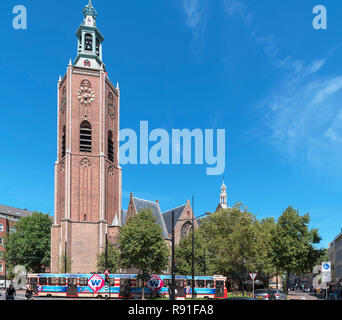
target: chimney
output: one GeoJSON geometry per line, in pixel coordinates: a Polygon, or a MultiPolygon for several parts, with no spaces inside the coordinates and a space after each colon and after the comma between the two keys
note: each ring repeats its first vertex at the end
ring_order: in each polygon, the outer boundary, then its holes
{"type": "Polygon", "coordinates": [[[133,198],[133,193],[130,193],[130,200],[134,199],[133,198]]]}
{"type": "Polygon", "coordinates": [[[159,206],[159,200],[156,200],[156,202],[159,206]]]}

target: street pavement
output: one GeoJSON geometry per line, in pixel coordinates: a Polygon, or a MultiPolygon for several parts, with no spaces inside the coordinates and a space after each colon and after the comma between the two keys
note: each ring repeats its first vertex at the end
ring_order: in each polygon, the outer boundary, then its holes
{"type": "Polygon", "coordinates": [[[296,292],[289,292],[288,297],[289,300],[323,300],[323,298],[319,296],[315,296],[315,295],[310,293],[296,292]]]}

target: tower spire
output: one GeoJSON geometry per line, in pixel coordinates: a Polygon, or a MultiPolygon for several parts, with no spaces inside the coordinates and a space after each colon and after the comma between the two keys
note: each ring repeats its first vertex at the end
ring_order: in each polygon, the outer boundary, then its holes
{"type": "Polygon", "coordinates": [[[87,6],[86,5],[83,11],[83,15],[85,16],[86,19],[87,16],[91,16],[96,20],[98,14],[97,13],[97,12],[93,6],[91,0],[89,0],[89,2],[87,6]]]}
{"type": "Polygon", "coordinates": [[[220,203],[222,208],[225,209],[227,208],[227,188],[224,182],[224,176],[223,179],[223,183],[221,187],[220,198],[220,203]]]}
{"type": "Polygon", "coordinates": [[[105,70],[102,59],[102,44],[104,39],[96,25],[96,19],[98,14],[93,5],[91,0],[90,0],[82,12],[84,16],[83,21],[76,34],[78,39],[78,43],[77,56],[74,62],[74,66],[81,67],[90,68],[100,70],[102,65],[105,70]]]}

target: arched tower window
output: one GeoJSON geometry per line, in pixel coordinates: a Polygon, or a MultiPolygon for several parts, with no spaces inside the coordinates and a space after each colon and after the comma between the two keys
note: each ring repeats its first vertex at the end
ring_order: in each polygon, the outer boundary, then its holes
{"type": "Polygon", "coordinates": [[[88,33],[86,34],[85,35],[85,50],[88,51],[93,51],[93,38],[92,34],[88,33]]]}
{"type": "Polygon", "coordinates": [[[114,149],[113,136],[112,131],[109,131],[108,134],[108,158],[112,163],[114,160],[114,149]]]}
{"type": "Polygon", "coordinates": [[[97,37],[96,39],[96,55],[99,56],[100,56],[100,41],[97,37]]]}
{"type": "Polygon", "coordinates": [[[80,152],[87,152],[91,153],[92,151],[92,132],[91,125],[88,121],[84,121],[81,123],[80,132],[80,152]]]}
{"type": "Polygon", "coordinates": [[[187,222],[182,226],[181,231],[181,239],[182,239],[188,236],[190,229],[191,231],[192,225],[189,221],[187,222]]]}
{"type": "Polygon", "coordinates": [[[66,128],[64,125],[63,129],[62,138],[62,158],[65,157],[66,151],[66,128]]]}

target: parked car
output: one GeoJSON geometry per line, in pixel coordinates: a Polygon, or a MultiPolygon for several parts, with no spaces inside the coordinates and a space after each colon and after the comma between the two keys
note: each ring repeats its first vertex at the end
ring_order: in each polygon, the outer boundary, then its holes
{"type": "Polygon", "coordinates": [[[232,297],[230,298],[226,298],[221,300],[230,300],[234,301],[241,300],[247,300],[245,301],[250,300],[257,300],[250,297],[232,297]]]}
{"type": "Polygon", "coordinates": [[[274,291],[274,294],[276,298],[276,300],[286,300],[287,297],[286,293],[282,292],[284,291],[278,289],[277,291],[276,289],[272,291],[274,291]]]}
{"type": "Polygon", "coordinates": [[[276,290],[268,289],[256,289],[254,293],[254,298],[260,300],[276,300],[275,291],[276,290]]]}

